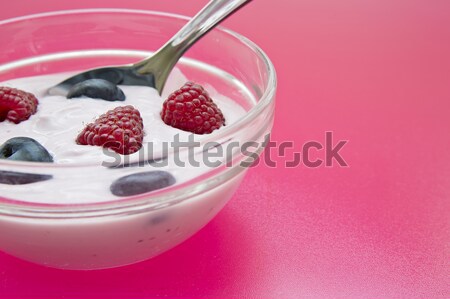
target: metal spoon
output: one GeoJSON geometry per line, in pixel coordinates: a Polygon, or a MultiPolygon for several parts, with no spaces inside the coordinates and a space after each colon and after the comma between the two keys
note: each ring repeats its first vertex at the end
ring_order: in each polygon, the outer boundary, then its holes
{"type": "Polygon", "coordinates": [[[49,89],[49,94],[66,96],[73,85],[88,79],[103,79],[111,82],[115,84],[128,85],[138,85],[154,87],[161,94],[167,79],[172,69],[183,54],[199,39],[218,24],[240,8],[252,0],[212,0],[192,19],[162,47],[150,57],[136,63],[129,65],[103,67],[89,70],[71,77],[49,89]]]}

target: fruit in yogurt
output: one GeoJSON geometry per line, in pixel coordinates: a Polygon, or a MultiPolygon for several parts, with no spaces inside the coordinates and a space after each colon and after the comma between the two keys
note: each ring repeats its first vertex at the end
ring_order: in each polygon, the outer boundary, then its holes
{"type": "Polygon", "coordinates": [[[179,129],[197,134],[209,134],[225,125],[225,119],[223,113],[213,101],[206,90],[201,85],[191,82],[187,82],[182,87],[171,94],[163,104],[163,108],[161,112],[161,119],[168,125],[179,129]]]}
{"type": "Polygon", "coordinates": [[[29,119],[31,115],[35,114],[37,110],[38,102],[37,98],[32,94],[25,91],[9,87],[1,86],[0,89],[0,123],[6,119],[16,124],[17,124],[25,120],[29,119]]]}
{"type": "Polygon", "coordinates": [[[113,182],[110,187],[111,193],[117,196],[129,196],[146,193],[167,187],[173,185],[176,181],[172,174],[168,172],[164,171],[149,171],[137,173],[122,177],[113,182]]]}
{"type": "Polygon", "coordinates": [[[0,159],[20,161],[47,162],[53,162],[53,158],[51,155],[40,143],[33,139],[28,137],[15,137],[8,140],[2,145],[0,147],[0,159]]]}
{"type": "Polygon", "coordinates": [[[115,108],[102,115],[93,123],[88,124],[78,136],[76,139],[77,144],[82,145],[88,145],[99,146],[110,149],[122,155],[128,155],[137,152],[142,146],[144,134],[143,125],[143,121],[139,112],[139,111],[132,106],[128,105],[115,108]]]}
{"type": "Polygon", "coordinates": [[[95,99],[102,99],[108,101],[125,101],[125,95],[123,91],[116,85],[106,80],[100,79],[90,79],[76,84],[69,90],[67,97],[68,99],[80,97],[84,96],[95,99]]]}
{"type": "MultiPolygon", "coordinates": [[[[192,133],[166,124],[161,118],[161,110],[170,93],[178,89],[188,81],[180,70],[174,69],[166,85],[167,93],[162,96],[153,88],[146,86],[118,85],[126,96],[125,101],[109,101],[83,96],[71,99],[61,94],[48,94],[48,88],[67,78],[67,73],[21,78],[0,83],[0,86],[7,86],[34,94],[39,101],[36,113],[26,121],[16,124],[7,120],[0,123],[0,146],[17,137],[29,137],[39,142],[52,156],[53,162],[57,165],[86,165],[86,167],[54,167],[44,170],[22,170],[18,168],[12,172],[7,163],[0,160],[0,193],[1,197],[37,203],[60,204],[77,204],[103,202],[142,192],[147,193],[179,183],[183,183],[202,175],[210,169],[201,159],[203,152],[199,148],[196,158],[200,163],[199,167],[189,163],[187,159],[188,151],[180,151],[179,156],[173,155],[171,144],[177,140],[184,143],[191,139],[192,133]],[[129,135],[114,131],[119,129],[123,130],[127,122],[131,122],[129,135]],[[103,150],[110,144],[118,145],[114,148],[119,154],[111,155],[112,150],[103,150]],[[123,109],[137,114],[138,118],[128,116],[127,120],[123,109]],[[102,123],[99,118],[106,113],[110,114],[111,120],[106,116],[102,123]],[[177,164],[176,157],[185,163],[185,167],[177,164]],[[154,171],[163,171],[155,173],[147,174],[154,171]],[[136,186],[131,188],[128,184],[136,186]]],[[[245,109],[234,101],[211,88],[208,92],[209,96],[220,109],[227,124],[233,124],[245,115],[245,109]]],[[[204,88],[191,82],[185,90],[196,97],[202,99],[204,88]]],[[[194,139],[200,141],[207,135],[196,135],[194,139]]],[[[8,158],[11,154],[6,153],[4,158],[8,158]]],[[[189,102],[196,102],[193,97],[189,102]]]]}

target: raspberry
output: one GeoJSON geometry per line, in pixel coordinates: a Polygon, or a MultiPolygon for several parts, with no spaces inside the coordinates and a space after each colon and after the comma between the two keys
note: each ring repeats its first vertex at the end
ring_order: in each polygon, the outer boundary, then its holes
{"type": "Polygon", "coordinates": [[[105,148],[109,148],[119,154],[126,155],[137,152],[142,146],[144,133],[143,128],[143,121],[138,110],[137,110],[132,106],[122,106],[109,111],[102,115],[93,123],[88,124],[78,136],[76,140],[77,144],[84,145],[90,145],[101,146],[105,148]]]}
{"type": "Polygon", "coordinates": [[[225,125],[225,119],[221,111],[212,100],[206,90],[201,86],[192,82],[188,82],[179,89],[174,92],[167,98],[163,104],[163,108],[161,112],[161,118],[167,125],[186,131],[198,134],[209,134],[223,125],[225,125]]]}
{"type": "Polygon", "coordinates": [[[38,101],[34,95],[25,91],[13,88],[7,87],[0,87],[0,123],[6,119],[17,124],[25,120],[29,119],[31,115],[35,114],[38,106],[38,101]]]}

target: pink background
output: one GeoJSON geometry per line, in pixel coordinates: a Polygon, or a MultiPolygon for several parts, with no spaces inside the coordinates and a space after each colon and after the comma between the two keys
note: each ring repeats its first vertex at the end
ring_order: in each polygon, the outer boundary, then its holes
{"type": "MultiPolygon", "coordinates": [[[[0,298],[98,298],[201,297],[278,298],[450,298],[450,292],[450,216],[450,2],[446,0],[257,0],[228,20],[226,26],[247,36],[261,46],[272,59],[278,72],[279,84],[276,121],[273,137],[276,141],[290,140],[295,142],[297,152],[309,139],[323,142],[326,131],[333,131],[335,140],[350,140],[341,153],[350,166],[310,169],[303,166],[292,169],[281,167],[286,158],[277,158],[278,168],[262,166],[252,170],[230,203],[212,222],[187,242],[152,260],[119,269],[89,272],[60,271],[30,264],[0,253],[0,298]]],[[[32,13],[67,8],[104,7],[145,8],[192,15],[207,1],[167,0],[163,1],[121,0],[35,1],[15,0],[1,6],[0,19],[32,13]]]]}

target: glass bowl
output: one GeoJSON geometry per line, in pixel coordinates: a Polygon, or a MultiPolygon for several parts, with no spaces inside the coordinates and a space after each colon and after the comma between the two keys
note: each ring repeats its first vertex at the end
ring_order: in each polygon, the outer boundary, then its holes
{"type": "MultiPolygon", "coordinates": [[[[153,192],[95,203],[67,204],[63,202],[56,204],[34,203],[0,195],[0,250],[22,259],[55,268],[70,269],[98,269],[122,266],[151,258],[177,245],[198,231],[214,217],[232,196],[255,157],[238,148],[231,151],[227,161],[207,171],[184,182],[153,192]]],[[[135,62],[156,50],[187,22],[188,18],[182,16],[160,12],[118,9],[91,9],[53,12],[0,21],[0,82],[17,78],[88,69],[94,67],[135,62]]],[[[246,109],[246,115],[236,123],[225,127],[213,136],[202,139],[202,146],[212,141],[225,145],[234,142],[253,144],[255,155],[260,153],[273,125],[276,77],[273,65],[265,54],[253,43],[244,37],[222,27],[213,30],[186,53],[177,66],[189,80],[210,85],[220,93],[227,96],[246,109]]],[[[62,174],[70,181],[75,173],[82,173],[86,181],[95,182],[94,168],[100,166],[91,164],[53,164],[0,160],[0,174],[6,171],[31,173],[62,174]]]]}

